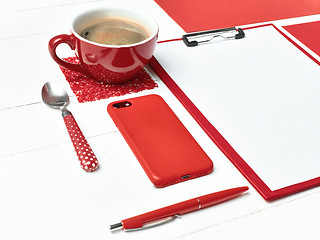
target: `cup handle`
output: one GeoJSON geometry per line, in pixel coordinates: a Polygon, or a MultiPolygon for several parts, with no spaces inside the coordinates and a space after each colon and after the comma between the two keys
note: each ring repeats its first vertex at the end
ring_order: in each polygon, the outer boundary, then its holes
{"type": "Polygon", "coordinates": [[[58,56],[56,52],[56,49],[59,44],[65,43],[69,45],[72,50],[75,50],[75,39],[72,35],[62,34],[63,35],[58,35],[52,38],[49,42],[48,46],[49,52],[51,56],[61,67],[66,68],[70,70],[86,74],[88,74],[88,72],[79,64],[71,63],[63,60],[59,57],[58,56]]]}

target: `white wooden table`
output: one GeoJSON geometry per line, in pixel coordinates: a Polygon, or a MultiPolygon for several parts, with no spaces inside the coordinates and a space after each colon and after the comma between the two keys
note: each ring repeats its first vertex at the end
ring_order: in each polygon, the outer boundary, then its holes
{"type": "MultiPolygon", "coordinates": [[[[6,240],[15,239],[168,239],[320,239],[320,188],[315,188],[269,203],[262,198],[208,137],[156,75],[152,74],[160,87],[134,94],[87,103],[79,103],[70,88],[58,66],[51,58],[47,49],[49,39],[58,34],[69,33],[69,24],[73,15],[77,12],[90,7],[112,5],[140,8],[152,14],[159,22],[160,30],[159,40],[181,37],[183,30],[152,0],[126,0],[108,1],[72,0],[26,1],[18,0],[6,1],[2,0],[0,11],[0,134],[1,138],[0,163],[0,239],[6,240]],[[156,189],[148,179],[128,146],[108,115],[106,108],[111,101],[153,93],[158,94],[164,98],[213,161],[216,170],[210,175],[161,189],[156,189]],[[241,197],[213,207],[187,214],[169,224],[146,230],[128,233],[120,231],[111,233],[108,229],[109,225],[129,217],[195,197],[224,189],[246,185],[250,187],[248,193],[241,197]],[[99,171],[88,173],[81,169],[59,111],[49,108],[42,102],[40,93],[43,84],[48,81],[55,81],[65,88],[71,97],[68,108],[73,114],[100,162],[99,171]]],[[[71,56],[72,52],[62,46],[60,50],[63,54],[71,56]]]]}

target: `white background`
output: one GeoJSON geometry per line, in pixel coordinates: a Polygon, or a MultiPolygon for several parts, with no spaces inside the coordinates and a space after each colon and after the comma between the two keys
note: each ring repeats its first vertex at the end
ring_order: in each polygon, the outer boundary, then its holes
{"type": "MultiPolygon", "coordinates": [[[[56,35],[69,32],[69,24],[74,14],[90,7],[113,5],[139,8],[148,12],[156,18],[160,27],[159,40],[163,40],[180,37],[183,31],[156,3],[150,0],[87,1],[63,0],[40,1],[36,0],[22,1],[2,1],[0,11],[0,124],[1,147],[0,154],[0,239],[173,239],[302,239],[319,239],[320,190],[316,188],[306,191],[269,203],[263,199],[212,142],[165,86],[153,75],[159,85],[157,89],[136,94],[88,103],[78,103],[59,68],[49,55],[47,45],[50,38],[56,35]],[[161,189],[154,188],[108,115],[105,107],[112,101],[152,93],[156,93],[163,97],[211,158],[215,166],[214,172],[210,175],[161,189]],[[108,230],[108,225],[129,217],[198,196],[225,189],[247,185],[251,188],[244,196],[213,207],[185,215],[171,223],[160,227],[132,233],[128,233],[120,231],[112,233],[108,230]],[[100,169],[92,173],[84,172],[80,167],[59,111],[49,108],[42,103],[40,94],[42,86],[46,81],[55,81],[65,88],[71,97],[68,108],[74,116],[100,162],[100,169]]],[[[68,56],[73,53],[66,47],[61,46],[61,55],[68,56]]],[[[291,20],[299,22],[308,20],[308,18],[291,20]]]]}

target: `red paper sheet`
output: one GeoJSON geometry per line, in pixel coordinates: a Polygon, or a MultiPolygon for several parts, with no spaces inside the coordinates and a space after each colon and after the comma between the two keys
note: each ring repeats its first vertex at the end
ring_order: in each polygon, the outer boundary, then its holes
{"type": "Polygon", "coordinates": [[[301,42],[309,48],[315,53],[320,56],[320,21],[315,21],[317,22],[312,22],[293,25],[285,26],[284,27],[287,31],[295,37],[301,42]]]}
{"type": "Polygon", "coordinates": [[[243,0],[239,1],[229,0],[203,0],[199,1],[189,0],[180,1],[164,0],[155,0],[161,8],[165,10],[186,32],[190,32],[228,27],[238,26],[248,24],[303,16],[316,14],[320,14],[320,0],[243,0]]]}

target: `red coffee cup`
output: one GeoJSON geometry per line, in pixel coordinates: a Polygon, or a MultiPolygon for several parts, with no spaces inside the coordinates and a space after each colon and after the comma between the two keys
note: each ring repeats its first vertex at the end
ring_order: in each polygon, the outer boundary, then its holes
{"type": "Polygon", "coordinates": [[[153,55],[157,41],[159,28],[157,23],[152,17],[145,13],[137,10],[124,8],[108,8],[103,8],[87,11],[77,16],[73,21],[70,29],[71,35],[64,34],[53,37],[49,42],[49,51],[53,59],[62,67],[89,75],[98,80],[111,84],[123,83],[130,80],[138,74],[145,66],[153,55]],[[82,31],[91,24],[99,22],[107,18],[121,19],[131,22],[140,26],[148,33],[147,38],[141,41],[135,43],[122,45],[112,45],[99,43],[88,40],[80,34],[82,31]],[[62,59],[57,55],[56,50],[57,46],[62,43],[67,43],[73,51],[75,49],[76,56],[79,58],[80,64],[70,63],[62,59]]]}

